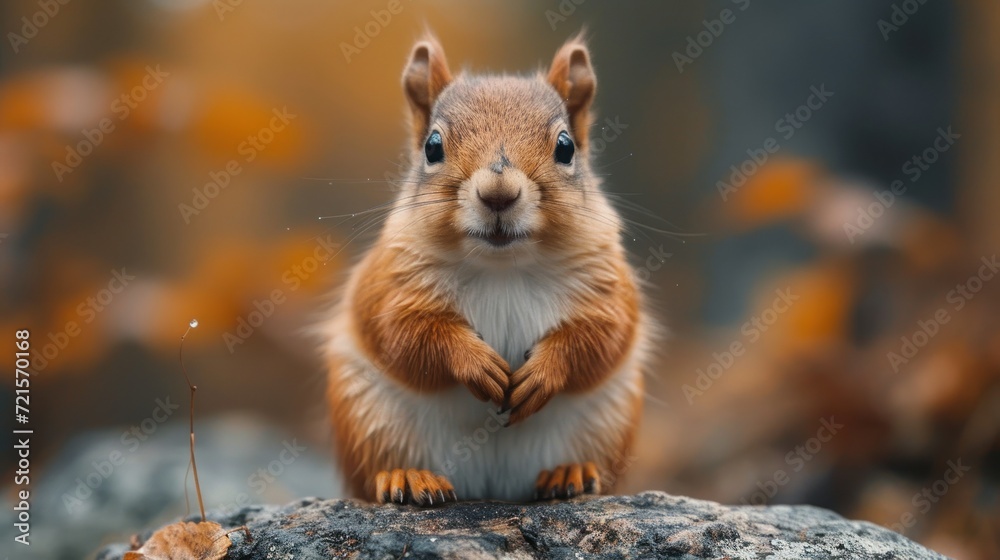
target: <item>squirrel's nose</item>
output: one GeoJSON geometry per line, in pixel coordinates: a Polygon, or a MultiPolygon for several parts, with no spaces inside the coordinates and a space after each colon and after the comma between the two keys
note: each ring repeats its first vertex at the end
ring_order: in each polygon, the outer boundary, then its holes
{"type": "Polygon", "coordinates": [[[501,190],[493,190],[484,195],[483,193],[477,190],[478,197],[485,206],[495,212],[500,212],[512,206],[519,198],[521,193],[520,188],[516,193],[512,193],[501,190]]]}

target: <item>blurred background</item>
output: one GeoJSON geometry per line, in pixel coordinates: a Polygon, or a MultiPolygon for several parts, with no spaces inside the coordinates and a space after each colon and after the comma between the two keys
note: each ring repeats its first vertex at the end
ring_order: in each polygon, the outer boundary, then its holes
{"type": "MultiPolygon", "coordinates": [[[[990,0],[862,0],[767,4],[753,0],[615,3],[580,0],[533,2],[117,0],[96,7],[80,2],[9,0],[0,9],[0,332],[11,341],[19,328],[31,331],[31,553],[40,558],[80,558],[106,543],[184,514],[188,392],[177,361],[180,337],[196,317],[184,347],[186,369],[198,386],[198,468],[210,509],[342,494],[331,465],[322,398],[323,367],[306,329],[317,321],[349,264],[367,248],[379,224],[349,215],[391,200],[406,135],[399,76],[412,42],[429,26],[439,35],[454,69],[526,73],[545,66],[566,37],[587,26],[599,84],[593,150],[607,190],[618,194],[631,225],[625,239],[654,309],[671,330],[650,380],[642,430],[634,455],[623,461],[621,491],[659,490],[732,504],[810,503],[885,526],[960,560],[1000,558],[1000,280],[996,256],[1000,249],[1000,4],[990,0]]],[[[24,558],[12,537],[14,455],[4,452],[3,550],[24,558]]],[[[13,344],[6,342],[0,393],[6,411],[14,401],[13,344]]],[[[7,428],[0,435],[5,450],[14,444],[7,428]]]]}

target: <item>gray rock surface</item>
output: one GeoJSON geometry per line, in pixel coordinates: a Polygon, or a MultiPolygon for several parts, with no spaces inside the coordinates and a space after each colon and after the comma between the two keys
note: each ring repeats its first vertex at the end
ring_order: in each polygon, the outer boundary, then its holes
{"type": "MultiPolygon", "coordinates": [[[[648,491],[634,496],[580,498],[573,501],[525,505],[491,502],[458,503],[432,509],[372,505],[356,501],[305,499],[284,507],[253,506],[228,514],[209,514],[209,518],[230,529],[246,523],[254,539],[248,543],[241,533],[234,533],[228,557],[233,560],[359,558],[400,559],[446,558],[467,559],[490,558],[528,559],[535,558],[667,558],[688,559],[711,558],[748,559],[934,559],[945,558],[893,532],[867,522],[848,521],[830,511],[808,506],[735,507],[648,491]]],[[[114,545],[97,554],[100,560],[120,559],[127,545],[114,545]]],[[[141,537],[148,538],[152,531],[146,531],[141,537]]]]}

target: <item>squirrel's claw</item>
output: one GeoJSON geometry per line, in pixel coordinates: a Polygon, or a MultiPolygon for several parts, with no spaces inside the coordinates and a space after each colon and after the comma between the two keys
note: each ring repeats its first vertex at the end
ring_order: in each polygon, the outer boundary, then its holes
{"type": "Polygon", "coordinates": [[[380,503],[410,504],[420,506],[430,506],[451,501],[457,501],[457,496],[451,483],[443,476],[436,475],[430,471],[413,469],[395,469],[391,471],[380,471],[374,478],[375,494],[375,500],[380,503]]]}
{"type": "Polygon", "coordinates": [[[505,360],[496,353],[492,348],[477,340],[479,344],[457,353],[452,358],[452,368],[456,379],[467,387],[476,398],[484,402],[491,401],[499,406],[503,406],[505,393],[508,387],[509,377],[509,367],[505,360]]]}
{"type": "Polygon", "coordinates": [[[567,499],[583,494],[595,494],[600,493],[600,477],[596,466],[592,461],[580,464],[559,465],[551,471],[545,470],[539,473],[535,485],[534,496],[536,500],[544,500],[556,498],[567,499]]]}
{"type": "Polygon", "coordinates": [[[551,398],[556,393],[556,389],[546,380],[544,375],[532,374],[527,365],[517,371],[511,379],[512,389],[507,400],[506,404],[510,414],[507,426],[514,425],[539,411],[551,398]]]}

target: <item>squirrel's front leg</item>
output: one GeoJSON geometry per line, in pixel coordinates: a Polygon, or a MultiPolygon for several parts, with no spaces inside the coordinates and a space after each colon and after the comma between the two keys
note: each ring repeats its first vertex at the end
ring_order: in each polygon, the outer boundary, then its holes
{"type": "Polygon", "coordinates": [[[528,358],[524,365],[511,375],[506,406],[511,411],[508,426],[521,421],[538,411],[556,394],[563,391],[573,392],[584,391],[596,386],[616,370],[633,344],[638,323],[638,306],[627,286],[622,286],[616,300],[578,306],[584,311],[563,323],[548,333],[526,354],[528,358]]]}
{"type": "MultiPolygon", "coordinates": [[[[466,386],[475,397],[482,401],[491,401],[498,406],[502,406],[509,383],[509,366],[506,361],[467,326],[459,324],[455,328],[448,340],[441,342],[437,350],[443,354],[447,369],[452,378],[466,386]]],[[[440,332],[441,328],[437,326],[436,332],[440,332]]]]}
{"type": "Polygon", "coordinates": [[[466,320],[445,303],[425,297],[396,299],[384,311],[374,314],[361,333],[371,354],[386,373],[418,391],[430,391],[442,389],[459,382],[466,386],[476,398],[502,406],[509,379],[509,367],[505,360],[501,357],[474,332],[466,320]]]}

